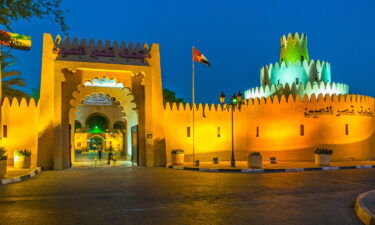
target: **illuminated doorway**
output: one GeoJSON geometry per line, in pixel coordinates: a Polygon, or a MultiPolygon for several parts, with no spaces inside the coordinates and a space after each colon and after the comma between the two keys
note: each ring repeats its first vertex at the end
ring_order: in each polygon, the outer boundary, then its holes
{"type": "MultiPolygon", "coordinates": [[[[134,165],[134,161],[132,163],[132,154],[140,154],[137,152],[133,153],[133,141],[130,127],[138,124],[138,115],[135,109],[135,105],[132,101],[132,96],[128,94],[130,90],[121,88],[119,93],[114,94],[112,90],[118,88],[109,87],[105,87],[102,92],[97,92],[91,93],[82,99],[73,110],[71,115],[74,119],[74,130],[72,134],[73,139],[71,152],[73,157],[71,158],[73,166],[106,166],[110,152],[116,165],[117,166],[130,165],[134,165]],[[127,97],[122,105],[115,96],[122,94],[127,97]],[[111,94],[103,94],[106,92],[111,94]]],[[[95,87],[88,86],[83,89],[88,92],[92,89],[99,90],[95,87]]],[[[136,160],[135,165],[139,165],[136,160]]]]}
{"type": "Polygon", "coordinates": [[[101,149],[101,147],[104,147],[105,149],[103,138],[99,136],[96,136],[92,137],[88,140],[89,144],[89,150],[97,151],[101,149]]]}

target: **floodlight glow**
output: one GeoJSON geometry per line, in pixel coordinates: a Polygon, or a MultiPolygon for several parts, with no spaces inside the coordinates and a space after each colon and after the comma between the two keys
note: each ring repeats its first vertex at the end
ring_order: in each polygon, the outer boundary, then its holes
{"type": "Polygon", "coordinates": [[[84,86],[90,86],[105,87],[122,88],[124,87],[122,83],[118,83],[114,80],[113,79],[109,80],[105,78],[103,78],[100,80],[96,78],[91,81],[86,81],[84,84],[84,86]]]}

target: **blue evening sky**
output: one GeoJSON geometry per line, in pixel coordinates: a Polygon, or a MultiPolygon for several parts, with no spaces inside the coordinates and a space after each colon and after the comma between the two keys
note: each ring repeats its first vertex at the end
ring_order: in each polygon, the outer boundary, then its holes
{"type": "MultiPolygon", "coordinates": [[[[375,1],[347,0],[336,1],[318,0],[311,1],[297,0],[272,1],[216,0],[209,1],[199,0],[182,1],[152,0],[133,1],[117,0],[64,0],[62,8],[71,10],[66,15],[66,21],[70,28],[68,32],[70,37],[76,36],[80,38],[124,41],[128,43],[130,41],[150,44],[155,42],[160,43],[163,87],[174,90],[178,96],[190,102],[191,96],[191,46],[195,46],[212,62],[212,67],[196,64],[196,102],[218,102],[218,96],[222,90],[229,96],[235,92],[259,85],[259,71],[262,66],[278,61],[281,35],[291,32],[307,33],[310,58],[324,60],[331,63],[332,81],[349,84],[351,93],[375,96],[373,67],[375,63],[375,1]]],[[[33,42],[31,51],[13,51],[18,58],[18,64],[13,68],[21,70],[27,84],[26,91],[30,92],[31,88],[39,88],[40,79],[42,35],[45,31],[54,35],[62,34],[59,25],[47,19],[34,19],[30,22],[26,21],[13,22],[12,27],[14,32],[31,35],[33,42]]]]}

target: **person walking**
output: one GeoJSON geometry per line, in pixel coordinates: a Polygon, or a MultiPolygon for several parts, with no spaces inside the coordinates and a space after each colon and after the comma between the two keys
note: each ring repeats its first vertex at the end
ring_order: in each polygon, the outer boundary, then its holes
{"type": "Polygon", "coordinates": [[[99,161],[102,157],[102,155],[103,145],[99,145],[98,148],[98,153],[99,161]]]}
{"type": "Polygon", "coordinates": [[[113,149],[112,142],[110,142],[109,150],[108,157],[108,164],[107,162],[108,166],[110,163],[111,158],[112,160],[112,153],[113,149]]]}

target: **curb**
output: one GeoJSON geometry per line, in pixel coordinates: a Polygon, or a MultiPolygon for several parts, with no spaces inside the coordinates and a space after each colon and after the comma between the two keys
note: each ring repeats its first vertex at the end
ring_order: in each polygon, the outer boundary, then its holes
{"type": "Polygon", "coordinates": [[[203,172],[211,172],[242,173],[268,173],[289,172],[293,172],[314,171],[327,171],[336,170],[357,169],[364,169],[375,168],[375,165],[368,165],[352,166],[330,167],[320,167],[304,168],[282,169],[232,169],[228,168],[224,169],[216,168],[206,168],[192,167],[176,166],[170,165],[166,167],[169,168],[179,170],[189,170],[203,172]]]}
{"type": "Polygon", "coordinates": [[[18,182],[27,180],[33,177],[37,174],[41,172],[42,171],[41,167],[38,167],[33,170],[29,172],[25,175],[20,176],[16,177],[1,179],[0,181],[0,185],[4,185],[18,182]]]}
{"type": "Polygon", "coordinates": [[[375,215],[369,210],[365,204],[364,200],[367,196],[368,194],[373,193],[375,192],[375,190],[373,190],[359,195],[356,200],[355,203],[355,212],[361,221],[362,222],[366,225],[374,225],[375,223],[375,215]]]}

